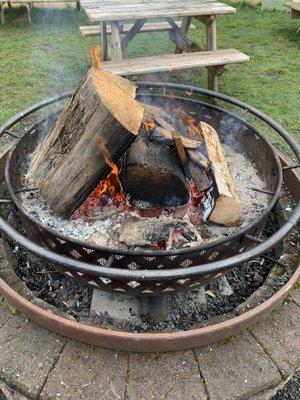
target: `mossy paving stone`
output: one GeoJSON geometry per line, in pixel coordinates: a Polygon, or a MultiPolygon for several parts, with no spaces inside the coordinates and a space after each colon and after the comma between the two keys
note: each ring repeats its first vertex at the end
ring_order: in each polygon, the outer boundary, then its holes
{"type": "Polygon", "coordinates": [[[127,369],[128,364],[127,353],[124,353],[90,346],[76,342],[68,341],[60,356],[59,360],[51,373],[40,396],[40,400],[46,400],[59,399],[64,400],[68,399],[77,400],[101,400],[124,399],[125,386],[127,369]]]}
{"type": "Polygon", "coordinates": [[[128,380],[126,394],[126,400],[156,400],[160,399],[169,400],[206,400],[207,398],[201,376],[200,376],[196,360],[193,351],[179,351],[181,352],[158,353],[151,354],[141,353],[135,353],[130,355],[128,380]]]}
{"type": "Polygon", "coordinates": [[[18,315],[9,319],[5,326],[0,331],[0,378],[4,381],[11,387],[18,388],[19,391],[31,399],[37,398],[44,384],[48,374],[55,363],[62,349],[65,340],[54,334],[25,319],[22,315],[18,315]]]}
{"type": "Polygon", "coordinates": [[[205,381],[210,400],[249,400],[254,395],[277,384],[280,380],[281,376],[276,366],[248,331],[236,337],[232,337],[224,342],[220,342],[212,345],[200,348],[196,352],[200,370],[205,381]]]}
{"type": "Polygon", "coordinates": [[[251,331],[257,340],[264,348],[277,365],[284,377],[287,377],[292,374],[294,370],[300,366],[300,307],[291,302],[279,306],[269,317],[255,325],[251,329],[251,331]]]}

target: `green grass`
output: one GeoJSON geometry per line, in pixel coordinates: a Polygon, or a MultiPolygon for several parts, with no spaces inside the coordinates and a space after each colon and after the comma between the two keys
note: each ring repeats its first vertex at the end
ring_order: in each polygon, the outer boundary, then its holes
{"type": "MultiPolygon", "coordinates": [[[[25,23],[26,11],[23,7],[12,10],[6,10],[6,24],[0,28],[0,124],[19,111],[48,96],[74,88],[80,78],[89,66],[89,49],[98,43],[98,38],[82,38],[79,32],[78,26],[85,23],[85,16],[70,8],[56,10],[36,9],[32,11],[33,24],[25,23]]],[[[299,122],[300,98],[300,33],[296,33],[299,21],[290,19],[286,12],[260,12],[258,8],[247,6],[238,6],[236,16],[227,15],[218,17],[218,47],[223,48],[235,48],[244,52],[251,57],[250,62],[232,66],[220,79],[220,91],[245,101],[259,108],[283,125],[299,141],[300,137],[299,122]]],[[[129,47],[128,53],[130,57],[145,54],[159,54],[173,49],[165,33],[139,35],[129,47]]],[[[163,73],[163,79],[182,82],[205,87],[205,69],[199,69],[168,75],[163,73]]],[[[204,45],[204,31],[201,23],[197,22],[197,31],[192,32],[191,37],[200,39],[204,45]]],[[[269,134],[272,141],[277,142],[273,135],[269,134]]]]}

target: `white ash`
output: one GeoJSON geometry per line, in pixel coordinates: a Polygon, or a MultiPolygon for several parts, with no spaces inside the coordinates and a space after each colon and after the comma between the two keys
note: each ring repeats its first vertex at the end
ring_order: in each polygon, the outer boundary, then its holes
{"type": "MultiPolygon", "coordinates": [[[[163,212],[158,218],[148,217],[142,218],[135,212],[124,211],[123,207],[106,209],[94,214],[92,219],[84,219],[68,220],[61,217],[54,212],[44,203],[43,204],[38,193],[32,192],[24,192],[20,194],[22,203],[26,210],[36,217],[41,223],[57,230],[64,235],[91,243],[105,246],[123,248],[137,248],[148,245],[144,239],[139,240],[135,245],[130,238],[124,240],[124,230],[128,236],[130,224],[135,224],[137,219],[145,222],[144,226],[155,227],[155,220],[164,221],[169,223],[170,215],[166,216],[163,212]]],[[[270,195],[254,191],[250,187],[255,187],[259,189],[264,189],[264,184],[253,164],[243,154],[237,153],[227,145],[223,144],[224,153],[234,180],[239,198],[241,202],[243,213],[243,222],[241,226],[229,228],[207,222],[197,225],[192,226],[187,213],[180,213],[173,217],[174,221],[182,221],[187,231],[195,233],[181,246],[189,247],[219,239],[229,235],[238,229],[248,224],[262,213],[270,199],[270,195]]],[[[29,188],[34,186],[29,174],[27,172],[26,176],[27,180],[26,184],[29,188]]],[[[144,232],[145,238],[149,233],[149,229],[148,232],[144,232]]],[[[169,240],[169,246],[174,247],[169,240]]]]}

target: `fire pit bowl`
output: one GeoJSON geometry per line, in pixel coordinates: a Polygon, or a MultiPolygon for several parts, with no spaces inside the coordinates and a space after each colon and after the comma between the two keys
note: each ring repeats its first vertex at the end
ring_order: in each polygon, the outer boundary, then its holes
{"type": "MultiPolygon", "coordinates": [[[[196,112],[196,118],[212,124],[218,131],[223,141],[239,152],[243,152],[255,165],[265,184],[266,191],[269,195],[268,205],[256,219],[246,226],[221,239],[195,247],[173,250],[158,251],[142,250],[125,250],[94,245],[65,236],[53,229],[43,225],[24,209],[20,200],[20,192],[25,190],[22,178],[26,170],[28,155],[32,153],[59,113],[50,114],[40,122],[30,127],[17,142],[9,154],[6,165],[6,182],[15,212],[20,216],[27,234],[28,238],[15,231],[5,220],[0,219],[0,229],[28,250],[49,261],[60,271],[99,289],[138,296],[150,296],[166,294],[202,285],[214,279],[219,273],[228,271],[237,265],[254,258],[271,248],[287,234],[299,219],[300,207],[298,206],[290,220],[278,231],[263,243],[259,238],[268,216],[279,197],[282,183],[282,168],[276,152],[260,132],[245,119],[246,112],[264,122],[283,138],[291,147],[299,162],[300,156],[299,146],[279,125],[257,110],[246,104],[227,96],[206,90],[183,85],[156,83],[139,83],[139,95],[144,101],[167,104],[169,96],[177,96],[177,101],[184,110],[196,112]],[[242,109],[244,115],[238,116],[196,97],[205,96],[210,99],[217,98],[242,109]]],[[[17,116],[0,128],[0,135],[4,133],[13,134],[9,130],[23,118],[48,105],[69,97],[71,92],[42,102],[17,116]]],[[[2,200],[6,204],[10,201],[2,200]]]]}

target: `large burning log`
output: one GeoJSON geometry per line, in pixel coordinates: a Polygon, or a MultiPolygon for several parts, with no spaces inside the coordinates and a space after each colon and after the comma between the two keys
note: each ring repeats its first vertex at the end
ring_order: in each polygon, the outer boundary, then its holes
{"type": "Polygon", "coordinates": [[[45,139],[38,148],[34,156],[32,166],[32,174],[42,196],[52,209],[68,218],[83,202],[102,179],[106,178],[111,168],[105,155],[109,155],[111,161],[117,163],[138,135],[144,115],[144,108],[135,98],[136,86],[127,80],[107,73],[93,66],[80,83],[68,104],[45,139]]]}

